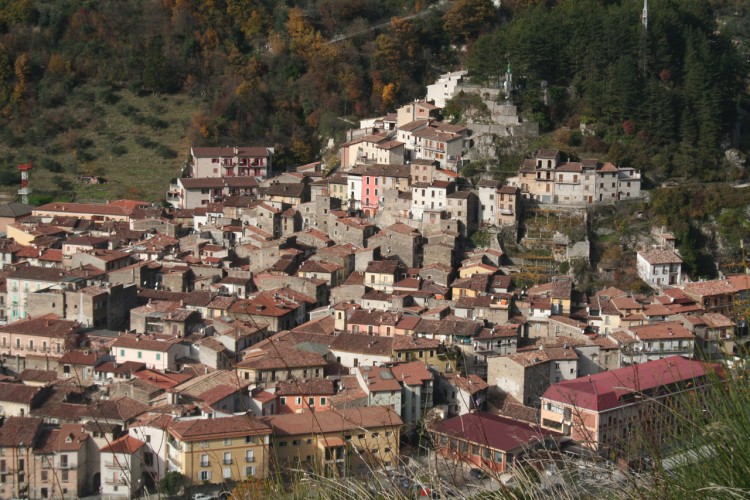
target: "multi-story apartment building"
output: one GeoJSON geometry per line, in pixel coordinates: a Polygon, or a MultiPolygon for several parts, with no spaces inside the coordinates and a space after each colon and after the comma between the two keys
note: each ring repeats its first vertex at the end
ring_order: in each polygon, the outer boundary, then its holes
{"type": "Polygon", "coordinates": [[[561,432],[584,446],[601,453],[618,452],[641,454],[645,445],[659,446],[665,434],[673,433],[683,405],[695,404],[693,399],[685,396],[700,390],[709,383],[709,374],[717,365],[708,365],[679,356],[671,356],[665,358],[554,384],[547,389],[541,398],[541,424],[544,429],[561,432]]]}
{"type": "MultiPolygon", "coordinates": [[[[41,356],[59,357],[69,350],[77,347],[81,336],[80,325],[76,321],[62,320],[53,315],[48,315],[0,326],[0,355],[7,360],[14,359],[24,360],[26,357],[41,356]]],[[[8,362],[7,367],[15,369],[12,362],[8,362]]]]}
{"type": "Polygon", "coordinates": [[[674,285],[681,283],[682,279],[681,271],[682,259],[672,250],[652,249],[654,250],[640,251],[637,252],[637,268],[638,276],[650,286],[655,287],[660,287],[674,285]]]}
{"type": "Polygon", "coordinates": [[[93,477],[98,468],[91,459],[96,455],[94,442],[88,433],[78,424],[66,424],[57,429],[49,429],[42,432],[39,445],[33,452],[35,464],[34,470],[36,486],[36,493],[33,497],[41,498],[60,499],[68,497],[80,497],[94,490],[93,477]]]}
{"type": "Polygon", "coordinates": [[[481,180],[478,185],[479,201],[479,219],[482,224],[500,226],[517,224],[520,215],[521,203],[521,194],[518,187],[510,186],[502,186],[500,181],[490,180],[481,180]]]}
{"type": "Polygon", "coordinates": [[[111,346],[111,354],[119,365],[128,361],[146,364],[147,368],[162,370],[176,370],[178,358],[187,356],[189,352],[189,347],[183,343],[181,338],[168,335],[121,334],[111,346]]]}
{"type": "Polygon", "coordinates": [[[444,181],[434,181],[430,184],[424,183],[413,183],[411,188],[412,194],[411,218],[418,220],[422,219],[423,212],[426,210],[436,210],[441,211],[447,209],[447,195],[455,191],[455,183],[444,181]]]}
{"type": "Polygon", "coordinates": [[[678,355],[692,357],[694,349],[695,336],[678,321],[663,321],[655,323],[637,326],[632,326],[628,329],[614,332],[610,336],[621,345],[621,364],[633,364],[656,360],[669,356],[678,355]]]}
{"type": "Polygon", "coordinates": [[[107,444],[100,449],[99,458],[100,462],[99,466],[102,497],[112,500],[135,498],[145,485],[144,480],[146,471],[150,470],[153,465],[153,461],[148,459],[145,454],[147,450],[144,442],[126,434],[125,435],[107,444]]]}
{"type": "Polygon", "coordinates": [[[374,406],[370,407],[349,408],[317,413],[310,412],[280,415],[265,418],[264,420],[273,430],[273,461],[281,469],[291,466],[305,466],[325,475],[343,476],[347,470],[364,471],[368,468],[372,470],[392,466],[398,463],[400,434],[403,421],[391,407],[374,406]]]}
{"type": "Polygon", "coordinates": [[[507,179],[510,186],[520,188],[524,198],[544,204],[583,205],[598,203],[608,203],[640,197],[641,175],[634,168],[619,168],[611,163],[603,163],[595,159],[578,162],[562,162],[559,150],[539,150],[534,159],[526,160],[519,169],[518,175],[507,179]]]}
{"type": "Polygon", "coordinates": [[[683,288],[684,293],[703,307],[704,311],[708,313],[719,313],[729,317],[735,317],[735,309],[734,299],[738,295],[738,291],[730,281],[718,279],[720,280],[711,280],[686,284],[683,288]]]}
{"type": "Polygon", "coordinates": [[[36,473],[35,469],[36,463],[32,454],[33,450],[39,446],[42,434],[43,419],[26,417],[8,417],[0,428],[0,449],[2,453],[0,457],[0,497],[5,498],[35,497],[37,493],[36,473]]]}
{"type": "Polygon", "coordinates": [[[168,430],[168,467],[170,471],[178,471],[184,475],[188,487],[205,483],[219,483],[254,478],[263,479],[269,475],[269,449],[271,429],[266,423],[250,415],[243,415],[223,418],[179,420],[171,424],[168,430]]]}
{"type": "Polygon", "coordinates": [[[191,157],[192,161],[190,177],[197,178],[222,177],[253,177],[260,181],[267,178],[272,168],[273,148],[263,147],[238,147],[191,147],[191,157]]]}

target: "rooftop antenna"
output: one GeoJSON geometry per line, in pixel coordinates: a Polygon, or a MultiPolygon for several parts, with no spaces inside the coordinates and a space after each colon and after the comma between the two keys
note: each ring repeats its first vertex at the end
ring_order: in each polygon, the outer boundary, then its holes
{"type": "Polygon", "coordinates": [[[27,163],[19,165],[18,169],[20,170],[21,174],[21,189],[18,190],[18,194],[21,196],[21,200],[23,204],[28,204],[28,196],[31,192],[31,189],[28,188],[28,173],[32,168],[32,162],[27,163]]]}

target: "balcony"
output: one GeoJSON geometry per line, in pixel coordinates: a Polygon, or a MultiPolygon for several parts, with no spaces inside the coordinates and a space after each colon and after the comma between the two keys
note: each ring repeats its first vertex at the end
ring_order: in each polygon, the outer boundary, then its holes
{"type": "Polygon", "coordinates": [[[210,461],[201,461],[200,463],[200,467],[210,467],[210,461]]]}
{"type": "Polygon", "coordinates": [[[126,478],[109,478],[109,477],[105,479],[105,484],[112,485],[125,485],[126,483],[126,478]]]}
{"type": "MultiPolygon", "coordinates": [[[[126,467],[123,467],[119,462],[115,461],[105,461],[104,464],[106,468],[122,469],[126,467]]],[[[63,469],[62,465],[60,468],[63,469]]]]}
{"type": "Polygon", "coordinates": [[[233,461],[230,457],[229,459],[223,459],[222,462],[223,465],[230,465],[234,462],[233,461]]]}
{"type": "Polygon", "coordinates": [[[254,456],[246,456],[245,459],[246,463],[254,463],[256,460],[254,456]]]}

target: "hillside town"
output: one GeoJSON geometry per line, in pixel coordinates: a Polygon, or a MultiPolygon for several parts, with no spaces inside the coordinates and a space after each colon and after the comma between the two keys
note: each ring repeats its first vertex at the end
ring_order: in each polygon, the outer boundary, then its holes
{"type": "MultiPolygon", "coordinates": [[[[748,333],[739,303],[750,301],[750,275],[729,275],[710,281],[694,281],[684,270],[672,235],[658,227],[637,252],[637,274],[649,293],[611,288],[583,291],[572,275],[555,268],[537,284],[519,278],[525,270],[504,247],[527,236],[526,220],[531,213],[585,214],[593,206],[629,203],[644,198],[639,171],[592,158],[573,161],[556,150],[533,150],[514,175],[501,182],[485,176],[475,184],[459,175],[493,134],[535,136],[537,125],[522,121],[502,91],[469,87],[462,72],[445,75],[429,88],[426,98],[408,103],[394,113],[362,121],[339,147],[337,167],[318,162],[294,167],[276,164],[272,146],[191,147],[184,171],[166,189],[166,204],[124,199],[101,203],[54,202],[37,207],[15,202],[0,206],[0,417],[0,498],[72,498],[100,493],[105,499],[130,498],[158,490],[164,478],[175,474],[185,496],[231,490],[239,482],[289,476],[291,470],[337,477],[397,469],[422,446],[446,463],[455,462],[498,480],[542,447],[570,448],[605,458],[618,467],[629,467],[644,458],[633,423],[644,415],[666,427],[681,395],[702,390],[748,333]],[[476,92],[491,104],[491,119],[454,124],[441,114],[446,101],[460,92],[476,92]],[[487,235],[486,245],[477,244],[478,233],[487,235]]],[[[555,261],[589,257],[588,241],[558,233],[549,241],[555,261]]]]}

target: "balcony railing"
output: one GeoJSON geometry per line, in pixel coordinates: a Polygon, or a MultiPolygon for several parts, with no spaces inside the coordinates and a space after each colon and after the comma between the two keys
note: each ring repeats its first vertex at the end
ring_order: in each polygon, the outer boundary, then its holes
{"type": "Polygon", "coordinates": [[[222,463],[224,464],[222,465],[230,465],[234,462],[233,461],[230,457],[229,459],[223,459],[222,463]]]}
{"type": "Polygon", "coordinates": [[[246,455],[245,460],[247,463],[251,463],[255,462],[255,457],[253,456],[247,456],[246,455]]]}
{"type": "Polygon", "coordinates": [[[111,485],[122,485],[126,484],[126,479],[124,478],[106,478],[104,483],[111,485]]]}
{"type": "Polygon", "coordinates": [[[208,461],[201,461],[200,463],[200,467],[208,467],[210,466],[210,462],[208,461]]]}

